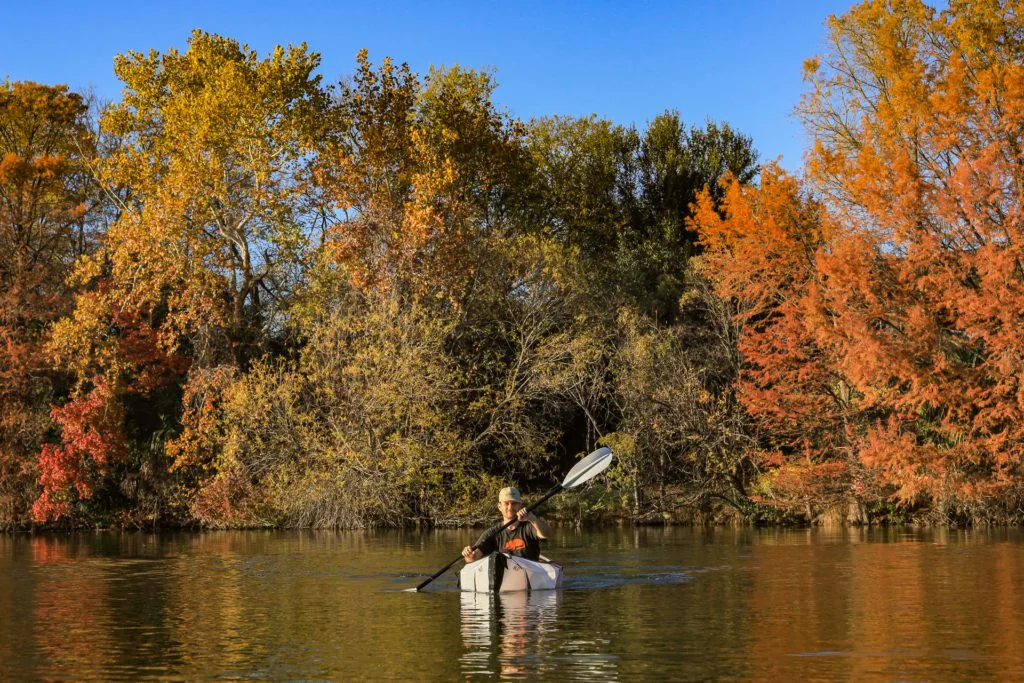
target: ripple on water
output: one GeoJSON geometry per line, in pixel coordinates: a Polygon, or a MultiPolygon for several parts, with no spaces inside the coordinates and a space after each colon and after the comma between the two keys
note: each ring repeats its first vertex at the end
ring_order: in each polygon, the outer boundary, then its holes
{"type": "MultiPolygon", "coordinates": [[[[675,565],[635,567],[626,567],[611,565],[600,566],[592,565],[576,569],[572,567],[565,567],[562,590],[573,591],[594,590],[633,585],[672,585],[692,582],[697,575],[711,571],[720,571],[732,567],[691,567],[675,565]]],[[[351,579],[376,580],[384,579],[388,585],[382,589],[386,592],[415,592],[407,583],[414,581],[418,584],[426,577],[420,574],[402,573],[379,573],[381,574],[347,577],[351,579]]],[[[433,592],[459,592],[457,573],[453,571],[450,575],[440,577],[429,584],[429,590],[433,592]]]]}

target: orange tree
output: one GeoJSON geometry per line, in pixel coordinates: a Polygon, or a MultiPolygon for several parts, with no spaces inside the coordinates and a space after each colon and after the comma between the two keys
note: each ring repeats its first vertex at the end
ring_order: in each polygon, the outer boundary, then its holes
{"type": "Polygon", "coordinates": [[[719,217],[709,196],[702,197],[696,222],[708,249],[709,272],[720,293],[737,303],[744,328],[741,345],[746,367],[739,389],[747,409],[761,427],[760,446],[771,454],[763,488],[784,502],[860,500],[930,513],[935,521],[978,519],[1016,509],[1022,471],[1021,307],[1024,279],[1020,248],[1024,163],[1020,142],[1024,128],[1024,48],[1019,4],[951,2],[941,13],[916,0],[865,2],[829,22],[829,51],[804,65],[809,89],[798,109],[815,143],[808,159],[806,190],[776,171],[766,172],[759,189],[728,185],[719,217]]]}
{"type": "Polygon", "coordinates": [[[26,521],[39,475],[35,458],[50,427],[49,404],[59,396],[62,384],[44,348],[50,325],[71,308],[71,293],[65,283],[71,262],[90,247],[93,237],[91,225],[99,205],[89,166],[95,155],[94,142],[88,123],[88,105],[83,98],[62,86],[7,82],[0,84],[0,251],[4,255],[0,262],[0,526],[26,521]]]}
{"type": "Polygon", "coordinates": [[[850,410],[850,388],[836,370],[832,350],[817,339],[814,301],[822,283],[816,262],[831,238],[830,224],[822,206],[801,189],[798,180],[771,163],[763,169],[759,186],[744,185],[732,176],[723,181],[720,204],[707,190],[700,195],[691,225],[699,231],[704,251],[697,268],[713,282],[716,294],[733,305],[733,317],[741,332],[737,344],[742,363],[737,388],[740,401],[762,432],[749,456],[765,474],[752,493],[769,503],[795,508],[812,516],[821,510],[820,504],[843,500],[856,470],[851,465],[844,426],[850,410]]]}
{"type": "Polygon", "coordinates": [[[916,0],[866,2],[831,20],[829,52],[805,65],[809,90],[799,110],[816,141],[808,172],[829,202],[842,236],[819,266],[828,284],[822,303],[821,339],[838,349],[841,372],[849,378],[874,416],[856,436],[860,458],[901,503],[933,506],[939,519],[985,515],[987,502],[1011,502],[1019,496],[1024,438],[1019,364],[1022,356],[1022,198],[1024,191],[1024,49],[1022,9],[1018,2],[951,2],[941,13],[916,0]]]}

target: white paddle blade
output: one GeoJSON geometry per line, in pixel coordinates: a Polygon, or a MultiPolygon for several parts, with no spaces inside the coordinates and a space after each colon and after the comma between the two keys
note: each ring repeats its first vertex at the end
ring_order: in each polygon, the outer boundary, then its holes
{"type": "Polygon", "coordinates": [[[603,447],[590,454],[574,466],[568,474],[562,484],[562,489],[570,489],[589,480],[609,467],[613,458],[612,450],[607,447],[603,447]]]}

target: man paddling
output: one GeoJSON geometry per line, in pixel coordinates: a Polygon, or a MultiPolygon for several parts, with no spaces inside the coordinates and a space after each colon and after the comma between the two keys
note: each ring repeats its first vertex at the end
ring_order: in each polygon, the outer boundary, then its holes
{"type": "Polygon", "coordinates": [[[496,534],[493,533],[494,527],[485,531],[477,542],[478,548],[474,551],[471,546],[466,546],[461,553],[467,564],[499,550],[509,554],[536,561],[540,559],[540,541],[551,537],[552,531],[550,526],[525,508],[519,490],[513,487],[507,487],[500,490],[498,506],[503,518],[502,525],[516,519],[517,521],[496,534]]]}

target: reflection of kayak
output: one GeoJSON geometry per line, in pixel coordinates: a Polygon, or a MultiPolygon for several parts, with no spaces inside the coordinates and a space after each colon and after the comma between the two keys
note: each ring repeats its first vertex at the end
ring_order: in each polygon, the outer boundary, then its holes
{"type": "MultiPolygon", "coordinates": [[[[540,590],[490,593],[462,592],[460,596],[460,631],[464,651],[459,659],[464,679],[485,677],[493,679],[546,680],[553,677],[550,673],[552,649],[558,649],[562,633],[556,627],[562,590],[540,590]]],[[[566,680],[588,679],[585,660],[571,656],[564,659],[573,667],[578,661],[584,667],[577,675],[564,676],[566,680]]]]}
{"type": "Polygon", "coordinates": [[[459,583],[461,590],[481,593],[555,589],[561,585],[562,567],[554,563],[534,561],[501,553],[494,553],[468,564],[459,573],[459,583]]]}

